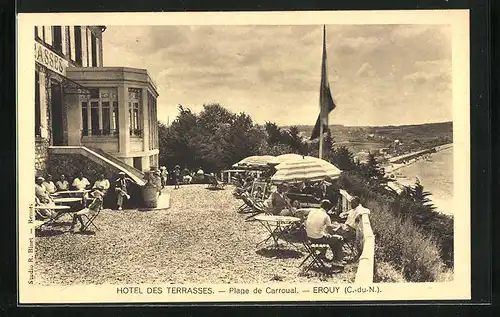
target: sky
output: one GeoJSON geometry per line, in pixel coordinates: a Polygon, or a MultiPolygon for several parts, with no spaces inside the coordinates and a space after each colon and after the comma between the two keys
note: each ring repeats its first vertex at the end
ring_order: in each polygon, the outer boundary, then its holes
{"type": "MultiPolygon", "coordinates": [[[[219,103],[234,112],[244,112],[250,115],[256,123],[274,122],[280,125],[314,125],[319,112],[319,91],[321,76],[322,40],[323,25],[290,26],[109,26],[103,34],[104,66],[121,66],[147,69],[158,88],[158,119],[163,122],[173,121],[178,113],[177,105],[181,104],[195,112],[201,111],[203,104],[219,103]]],[[[395,125],[452,121],[451,68],[451,27],[447,25],[327,25],[327,69],[332,95],[337,107],[329,115],[329,123],[353,126],[395,125]]]]}

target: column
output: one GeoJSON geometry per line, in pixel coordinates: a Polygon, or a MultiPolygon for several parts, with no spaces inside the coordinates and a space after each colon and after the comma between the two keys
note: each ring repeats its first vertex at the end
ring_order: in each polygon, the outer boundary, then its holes
{"type": "Polygon", "coordinates": [[[81,26],[81,34],[82,46],[81,44],[82,50],[82,66],[84,67],[88,67],[88,53],[87,34],[87,26],[81,26]]]}
{"type": "MultiPolygon", "coordinates": [[[[147,154],[149,151],[149,136],[150,138],[149,122],[150,118],[149,117],[148,93],[147,88],[141,88],[141,104],[142,122],[142,126],[143,134],[142,132],[143,150],[147,154]]],[[[142,157],[142,166],[143,170],[150,170],[150,160],[148,154],[142,157]]]]}
{"type": "Polygon", "coordinates": [[[143,151],[148,153],[149,149],[149,144],[150,132],[149,128],[150,122],[149,113],[148,96],[148,92],[147,88],[142,88],[141,93],[141,104],[142,110],[141,108],[143,122],[142,126],[143,132],[143,151]]]}
{"type": "Polygon", "coordinates": [[[129,122],[128,99],[128,85],[118,86],[118,105],[119,109],[118,111],[119,129],[118,134],[119,132],[119,151],[121,158],[127,155],[129,151],[130,137],[129,132],[129,128],[130,124],[129,122]]]}
{"type": "Polygon", "coordinates": [[[44,70],[39,70],[40,92],[40,110],[41,122],[41,137],[45,139],[49,139],[48,130],[48,111],[49,103],[46,84],[46,74],[44,70]]]}

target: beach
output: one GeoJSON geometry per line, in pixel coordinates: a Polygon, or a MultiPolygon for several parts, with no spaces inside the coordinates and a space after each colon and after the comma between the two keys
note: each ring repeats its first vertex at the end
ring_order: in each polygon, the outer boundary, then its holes
{"type": "Polygon", "coordinates": [[[398,168],[394,173],[397,182],[405,186],[414,184],[417,176],[424,188],[424,190],[432,193],[431,199],[439,212],[447,214],[453,214],[453,210],[452,206],[453,202],[453,147],[449,147],[430,155],[430,160],[421,159],[398,168]]]}

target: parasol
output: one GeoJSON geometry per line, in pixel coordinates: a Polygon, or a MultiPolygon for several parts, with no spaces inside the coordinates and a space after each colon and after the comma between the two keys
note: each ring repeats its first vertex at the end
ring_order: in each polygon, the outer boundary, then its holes
{"type": "Polygon", "coordinates": [[[284,162],[276,166],[277,171],[270,180],[276,183],[285,182],[292,182],[309,180],[310,181],[317,181],[322,180],[327,177],[334,179],[338,178],[340,176],[341,170],[332,164],[321,159],[309,156],[304,156],[299,159],[295,159],[284,162]]]}
{"type": "Polygon", "coordinates": [[[233,167],[251,167],[249,166],[261,167],[266,166],[270,164],[277,164],[276,158],[277,157],[268,155],[265,155],[261,156],[252,156],[245,158],[238,162],[234,164],[233,163],[233,167]]]}

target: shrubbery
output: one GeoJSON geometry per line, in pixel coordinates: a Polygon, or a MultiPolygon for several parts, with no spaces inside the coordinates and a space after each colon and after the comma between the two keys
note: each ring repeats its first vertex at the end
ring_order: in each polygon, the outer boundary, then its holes
{"type": "Polygon", "coordinates": [[[370,219],[376,239],[376,248],[375,252],[376,262],[388,262],[397,269],[401,271],[406,280],[415,282],[434,281],[439,278],[445,262],[449,268],[453,266],[453,223],[451,218],[443,216],[421,204],[404,197],[393,194],[382,188],[371,186],[368,180],[357,172],[354,171],[342,174],[341,179],[342,187],[352,194],[361,197],[364,203],[371,211],[370,219]],[[447,219],[445,223],[438,220],[447,219]]]}

